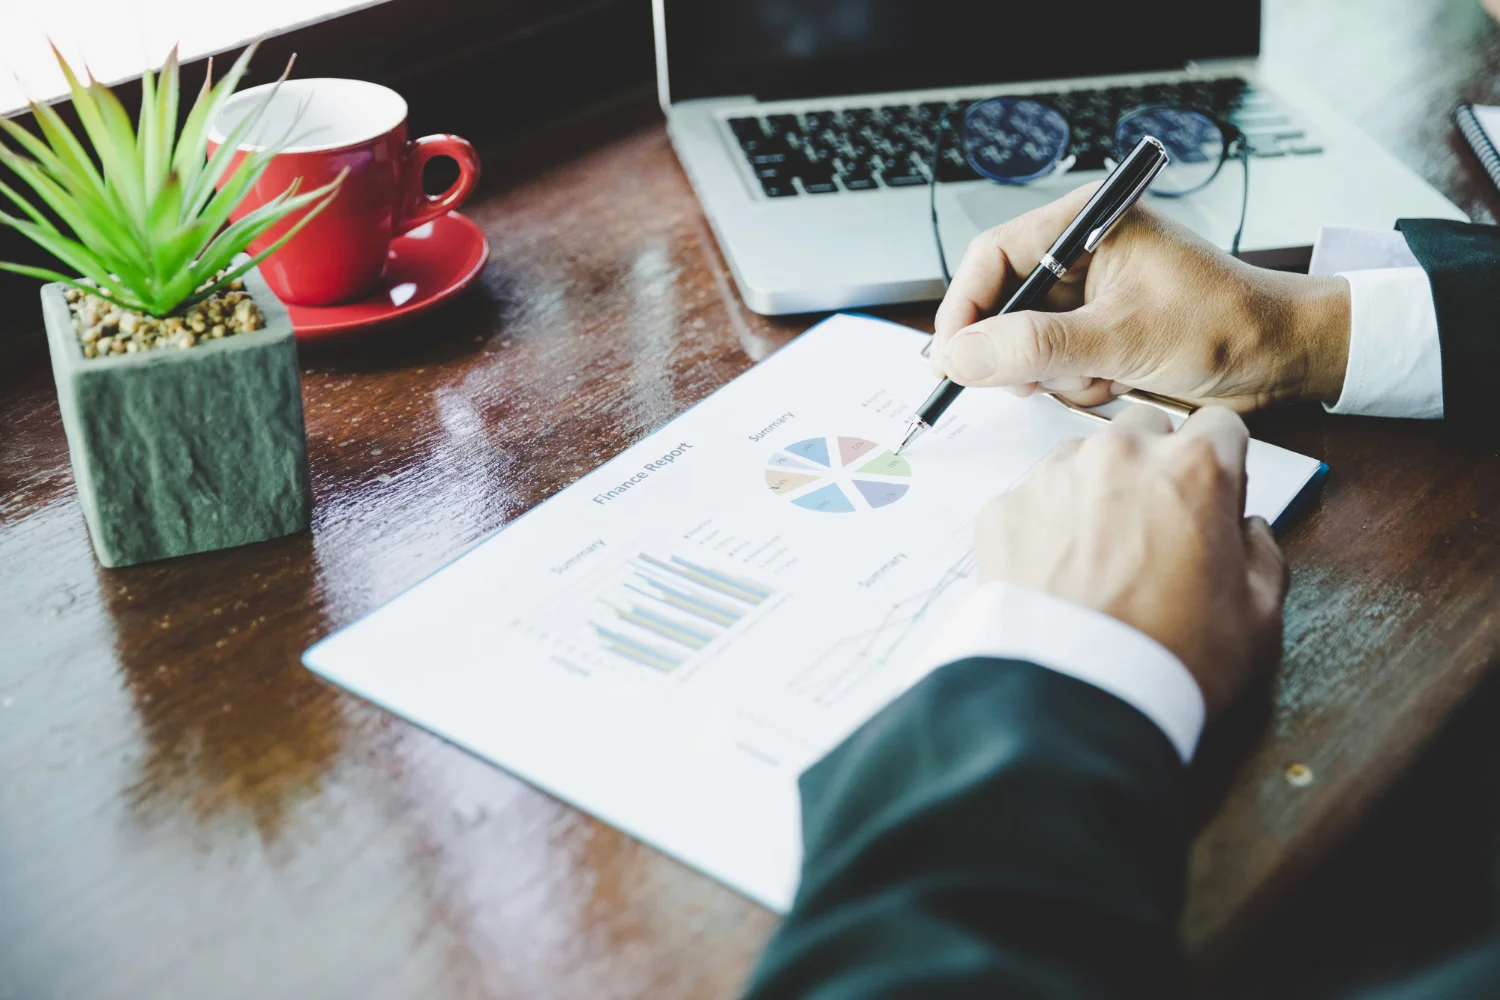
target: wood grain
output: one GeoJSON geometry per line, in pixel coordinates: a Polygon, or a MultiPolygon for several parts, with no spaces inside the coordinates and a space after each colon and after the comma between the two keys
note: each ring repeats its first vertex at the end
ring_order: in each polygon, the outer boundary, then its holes
{"type": "MultiPolygon", "coordinates": [[[[671,418],[807,327],[816,317],[762,318],[742,306],[648,96],[634,96],[521,143],[481,145],[487,173],[468,211],[487,231],[495,252],[477,288],[443,311],[381,339],[303,353],[304,394],[316,506],[312,533],[247,548],[112,572],[96,566],[78,508],[34,302],[9,297],[0,341],[0,998],[79,997],[730,997],[775,923],[773,915],[498,770],[312,677],[297,662],[306,645],[378,605],[671,418]]],[[[1294,568],[1285,664],[1259,711],[1247,709],[1208,747],[1199,775],[1209,803],[1195,854],[1186,935],[1203,968],[1216,969],[1296,881],[1347,833],[1500,654],[1500,455],[1420,425],[1289,411],[1256,422],[1261,436],[1327,460],[1335,472],[1284,538],[1294,568]],[[1313,769],[1313,784],[1295,789],[1282,775],[1296,761],[1313,769]]],[[[1477,217],[1492,218],[1496,208],[1443,117],[1457,99],[1491,97],[1500,57],[1496,33],[1471,4],[1385,3],[1269,3],[1266,47],[1477,217]]],[[[922,327],[931,307],[887,313],[922,327]]]]}

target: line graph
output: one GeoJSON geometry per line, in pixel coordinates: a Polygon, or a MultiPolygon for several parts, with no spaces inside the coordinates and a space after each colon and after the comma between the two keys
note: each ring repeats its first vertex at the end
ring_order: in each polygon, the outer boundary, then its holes
{"type": "Polygon", "coordinates": [[[833,705],[863,683],[880,674],[901,655],[916,652],[907,648],[914,633],[933,617],[934,608],[950,590],[974,573],[977,560],[964,532],[961,551],[951,556],[930,586],[890,602],[877,626],[840,637],[833,641],[791,681],[790,691],[821,705],[833,705]]]}

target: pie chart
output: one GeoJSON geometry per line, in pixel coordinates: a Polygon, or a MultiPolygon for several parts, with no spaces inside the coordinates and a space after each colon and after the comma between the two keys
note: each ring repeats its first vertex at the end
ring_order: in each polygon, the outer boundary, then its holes
{"type": "Polygon", "coordinates": [[[773,494],[807,510],[831,513],[852,513],[884,507],[901,499],[909,489],[911,470],[909,462],[884,446],[864,438],[847,436],[812,437],[786,446],[769,457],[765,480],[773,494]]]}

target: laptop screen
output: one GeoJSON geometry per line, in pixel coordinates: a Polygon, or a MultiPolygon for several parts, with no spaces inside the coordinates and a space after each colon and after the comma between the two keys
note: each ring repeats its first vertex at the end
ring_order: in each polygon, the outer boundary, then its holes
{"type": "Polygon", "coordinates": [[[748,93],[764,99],[864,93],[1181,68],[1189,60],[1255,56],[1259,48],[1261,0],[988,0],[658,0],[665,29],[672,101],[748,93]]]}

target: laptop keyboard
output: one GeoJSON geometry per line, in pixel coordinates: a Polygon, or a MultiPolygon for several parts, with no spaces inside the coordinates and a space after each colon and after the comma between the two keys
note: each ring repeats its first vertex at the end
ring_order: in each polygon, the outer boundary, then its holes
{"type": "MultiPolygon", "coordinates": [[[[860,107],[727,119],[727,123],[767,197],[774,198],[926,185],[938,118],[947,107],[950,122],[957,126],[970,101],[860,107]]],[[[1077,156],[1073,170],[1103,169],[1112,150],[1114,125],[1123,113],[1146,103],[1174,103],[1210,111],[1235,123],[1246,133],[1252,157],[1320,154],[1323,150],[1267,95],[1237,77],[1213,79],[1023,95],[1053,105],[1069,119],[1072,135],[1068,154],[1077,156]]],[[[946,141],[938,170],[939,182],[980,180],[952,140],[946,141]]]]}

